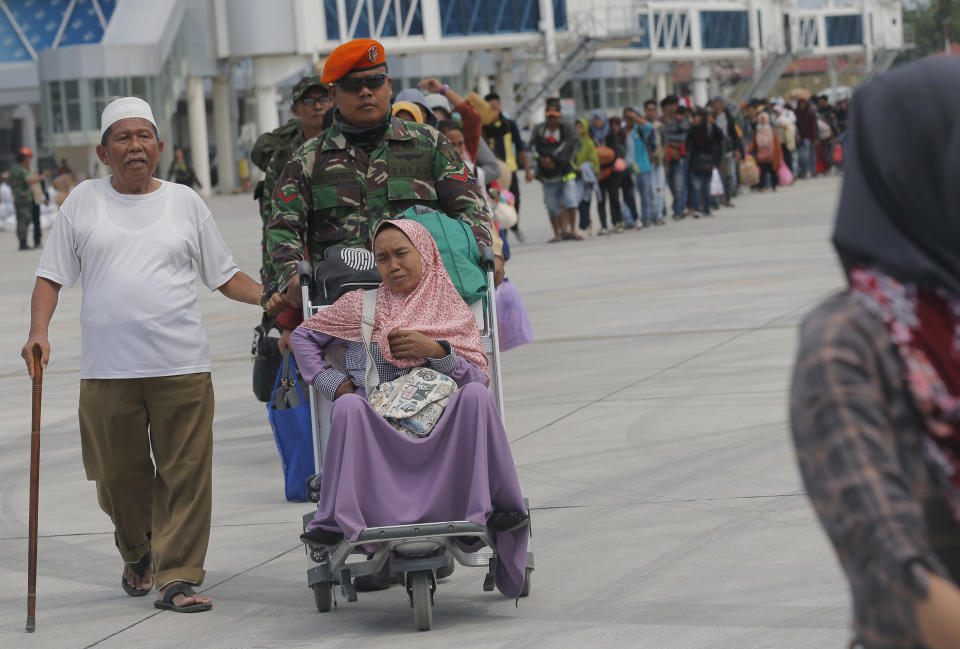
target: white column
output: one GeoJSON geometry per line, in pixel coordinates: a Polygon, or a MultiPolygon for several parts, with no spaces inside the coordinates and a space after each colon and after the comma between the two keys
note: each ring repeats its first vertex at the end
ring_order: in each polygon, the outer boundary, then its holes
{"type": "MultiPolygon", "coordinates": [[[[165,143],[164,150],[160,157],[158,164],[157,171],[160,176],[166,179],[166,174],[174,157],[173,119],[168,113],[165,117],[161,117],[157,125],[160,142],[161,141],[165,143]]],[[[94,151],[94,159],[96,155],[94,151]]]]}
{"type": "Polygon", "coordinates": [[[193,167],[200,186],[199,192],[202,197],[210,197],[210,175],[205,100],[203,85],[203,78],[191,76],[187,80],[188,126],[189,130],[193,167]]]}
{"type": "Polygon", "coordinates": [[[255,57],[253,61],[253,79],[257,108],[257,124],[260,133],[275,130],[279,125],[279,115],[277,105],[280,99],[276,91],[276,83],[298,72],[302,72],[312,64],[312,56],[267,56],[255,57]]]}
{"type": "Polygon", "coordinates": [[[480,96],[484,97],[489,93],[491,88],[490,79],[488,75],[484,74],[480,74],[477,79],[477,91],[480,96]]]}
{"type": "MultiPolygon", "coordinates": [[[[437,0],[421,0],[420,4],[424,34],[424,41],[428,43],[437,42],[442,38],[441,17],[437,0]]],[[[341,39],[347,39],[347,37],[344,29],[341,33],[341,39]]],[[[343,0],[338,0],[338,12],[341,4],[343,0]]]]}
{"type": "Polygon", "coordinates": [[[20,129],[20,141],[22,145],[31,149],[35,155],[34,163],[39,156],[36,134],[36,119],[30,105],[24,103],[17,106],[12,114],[13,118],[21,120],[20,129]]]}
{"type": "Polygon", "coordinates": [[[759,30],[760,28],[757,13],[757,5],[755,0],[748,0],[747,6],[748,16],[748,44],[751,51],[753,72],[754,79],[758,78],[762,71],[762,54],[760,45],[759,30]]]}
{"type": "Polygon", "coordinates": [[[236,188],[235,157],[233,147],[232,126],[229,77],[217,77],[212,80],[213,90],[213,115],[218,166],[218,193],[230,193],[236,188]]]}
{"type": "Polygon", "coordinates": [[[510,49],[499,50],[497,57],[497,75],[495,78],[495,91],[501,96],[501,107],[504,113],[511,115],[516,104],[515,96],[512,53],[510,49]]]}
{"type": "Polygon", "coordinates": [[[827,56],[828,64],[828,75],[830,83],[832,101],[836,102],[837,75],[834,57],[832,56],[827,56]]]}
{"type": "Polygon", "coordinates": [[[545,49],[545,57],[547,65],[554,65],[557,61],[557,51],[555,35],[555,21],[552,0],[539,0],[540,18],[539,28],[544,37],[545,49]]]}
{"type": "Polygon", "coordinates": [[[661,73],[656,76],[656,97],[658,102],[664,99],[669,94],[668,87],[668,83],[667,74],[661,73]]]}
{"type": "Polygon", "coordinates": [[[869,9],[870,5],[869,0],[863,0],[862,15],[862,27],[865,70],[868,75],[873,67],[873,58],[874,50],[870,18],[871,16],[869,9]]]}
{"type": "Polygon", "coordinates": [[[696,106],[705,106],[708,101],[708,80],[711,75],[711,70],[709,65],[702,63],[695,63],[692,75],[693,83],[693,100],[696,106]]]}
{"type": "Polygon", "coordinates": [[[256,87],[255,92],[257,111],[257,120],[258,130],[262,133],[272,131],[279,127],[279,118],[277,106],[277,94],[275,86],[271,86],[264,87],[256,87]]]}

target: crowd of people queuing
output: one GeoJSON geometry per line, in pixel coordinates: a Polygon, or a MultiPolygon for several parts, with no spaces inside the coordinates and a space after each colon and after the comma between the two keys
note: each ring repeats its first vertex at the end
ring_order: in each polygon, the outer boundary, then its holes
{"type": "Polygon", "coordinates": [[[553,98],[546,101],[545,121],[534,128],[528,144],[536,160],[535,176],[542,183],[546,207],[555,233],[550,243],[666,224],[668,215],[675,219],[709,216],[720,206],[733,207],[732,198],[745,189],[764,192],[792,182],[794,178],[808,178],[841,168],[847,122],[848,100],[842,99],[832,106],[826,96],[790,101],[753,99],[734,112],[734,106],[718,95],[703,107],[691,106],[690,101],[671,95],[659,100],[649,99],[640,107],[626,107],[618,115],[608,116],[600,109],[570,125],[562,119],[560,99],[553,98]],[[595,201],[599,224],[596,229],[591,210],[595,201]]]}

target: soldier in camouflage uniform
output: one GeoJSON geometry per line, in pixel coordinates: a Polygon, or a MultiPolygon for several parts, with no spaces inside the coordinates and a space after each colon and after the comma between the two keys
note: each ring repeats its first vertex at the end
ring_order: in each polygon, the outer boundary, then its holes
{"type": "Polygon", "coordinates": [[[301,79],[293,88],[291,110],[296,118],[272,132],[260,134],[250,155],[252,162],[265,172],[265,178],[257,185],[253,197],[259,201],[262,224],[262,264],[260,273],[261,281],[268,293],[276,291],[273,271],[266,243],[266,228],[271,218],[273,210],[272,194],[278,177],[292,155],[303,143],[319,134],[322,130],[323,117],[331,105],[329,91],[317,75],[311,74],[301,79]]]}
{"type": "MultiPolygon", "coordinates": [[[[17,233],[19,244],[19,250],[28,250],[27,237],[31,220],[33,220],[34,198],[30,185],[41,181],[38,175],[32,174],[28,164],[32,154],[29,149],[23,148],[15,155],[15,163],[9,172],[8,183],[13,194],[16,217],[17,233]]],[[[35,238],[38,248],[40,239],[39,224],[35,223],[35,238]]]]}
{"type": "Polygon", "coordinates": [[[296,151],[279,178],[273,194],[274,212],[267,229],[267,244],[277,276],[278,290],[285,291],[288,304],[300,305],[299,279],[295,270],[306,246],[315,265],[329,246],[336,244],[354,247],[366,246],[377,225],[414,205],[424,205],[466,222],[471,227],[480,248],[493,244],[497,259],[497,282],[502,278],[503,261],[483,193],[450,141],[433,128],[422,124],[401,122],[390,113],[391,79],[387,76],[383,47],[376,40],[358,39],[337,47],[325,63],[322,82],[333,84],[334,113],[332,126],[296,151]]]}

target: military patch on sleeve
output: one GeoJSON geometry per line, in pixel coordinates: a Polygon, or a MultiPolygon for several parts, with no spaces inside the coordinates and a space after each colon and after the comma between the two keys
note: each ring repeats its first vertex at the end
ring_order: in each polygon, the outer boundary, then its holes
{"type": "Polygon", "coordinates": [[[465,167],[460,174],[450,174],[450,178],[461,181],[467,181],[469,174],[468,170],[465,167]]]}
{"type": "Polygon", "coordinates": [[[438,152],[451,164],[459,166],[462,162],[456,149],[450,141],[441,135],[441,136],[438,140],[438,152]]]}
{"type": "Polygon", "coordinates": [[[298,194],[295,190],[291,190],[290,195],[285,195],[284,188],[280,187],[277,191],[280,198],[285,204],[296,198],[298,194]]]}

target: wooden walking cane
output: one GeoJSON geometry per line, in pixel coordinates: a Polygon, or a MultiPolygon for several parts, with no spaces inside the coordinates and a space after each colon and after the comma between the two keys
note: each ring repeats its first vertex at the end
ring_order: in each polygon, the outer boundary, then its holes
{"type": "Polygon", "coordinates": [[[43,368],[41,364],[42,356],[42,350],[39,344],[35,344],[32,351],[34,372],[33,377],[32,410],[31,456],[29,496],[28,588],[26,632],[34,633],[36,626],[35,612],[36,602],[36,581],[38,525],[39,465],[40,439],[40,421],[43,368]]]}

